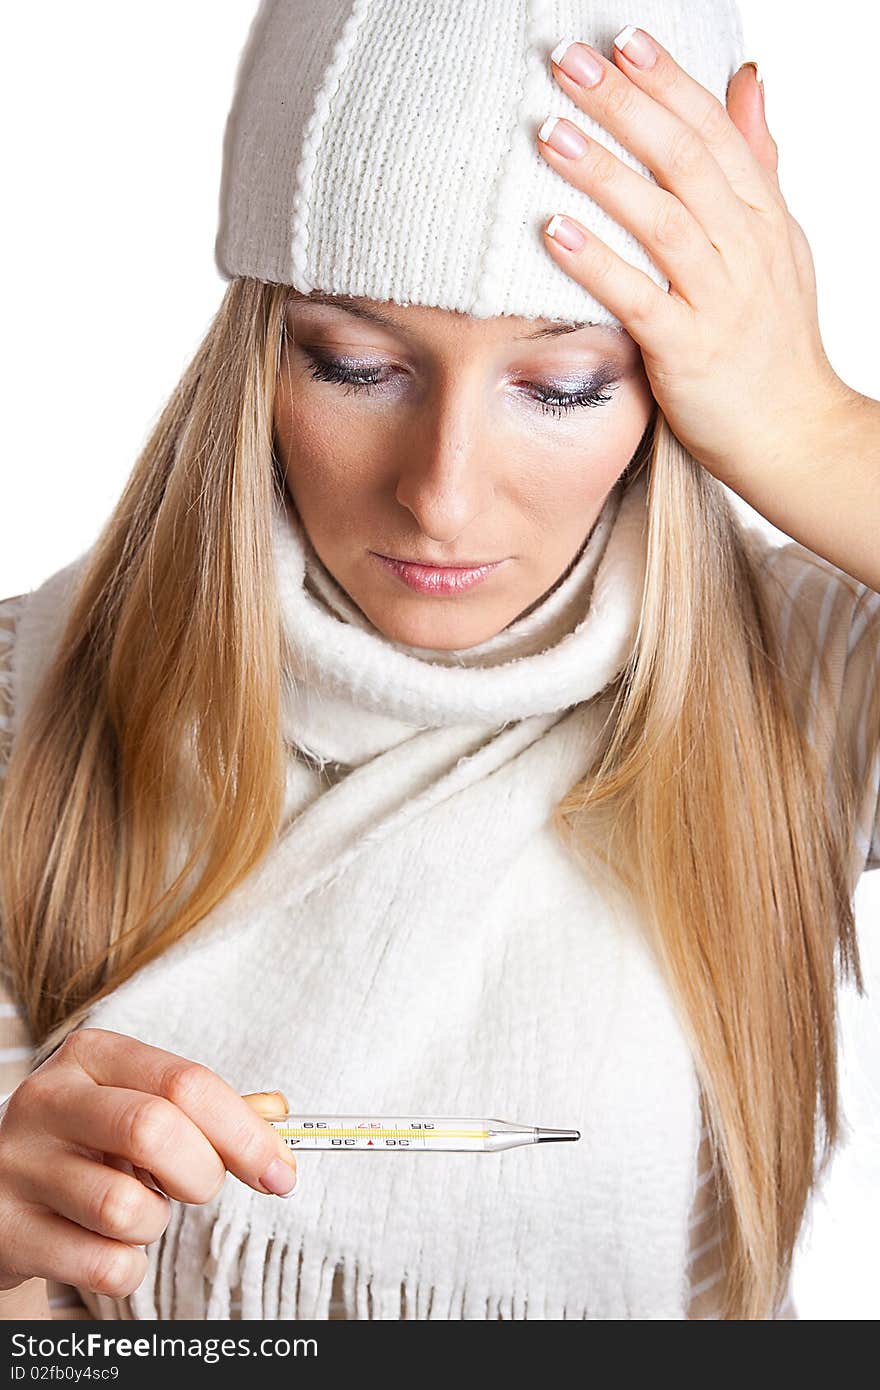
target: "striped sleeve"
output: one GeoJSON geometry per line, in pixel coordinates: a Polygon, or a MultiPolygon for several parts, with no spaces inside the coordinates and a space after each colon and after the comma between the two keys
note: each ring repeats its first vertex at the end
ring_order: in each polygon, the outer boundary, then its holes
{"type": "Polygon", "coordinates": [[[846,690],[852,706],[851,718],[847,720],[851,762],[860,776],[863,788],[862,807],[857,833],[860,853],[863,857],[864,871],[880,868],[880,696],[880,594],[865,588],[857,605],[850,633],[846,690]]]}
{"type": "Polygon", "coordinates": [[[855,875],[880,867],[880,595],[794,540],[768,549],[763,568],[769,596],[779,616],[785,670],[790,679],[805,736],[826,750],[830,776],[834,775],[829,756],[835,747],[853,779],[857,793],[854,832],[855,875]]]}
{"type": "MultiPolygon", "coordinates": [[[[12,1092],[30,1072],[32,1065],[33,1045],[25,1019],[12,989],[8,970],[2,957],[2,924],[0,924],[0,1106],[4,1103],[12,1092]]],[[[0,602],[0,798],[2,796],[12,743],[12,674],[11,663],[17,617],[27,595],[18,595],[0,602]]],[[[74,1287],[57,1281],[47,1280],[47,1293],[53,1320],[87,1319],[92,1316],[74,1287]]]]}
{"type": "MultiPolygon", "coordinates": [[[[688,1281],[689,1297],[686,1314],[687,1320],[722,1320],[725,1267],[722,1251],[721,1207],[707,1119],[705,1097],[701,1096],[703,1126],[701,1130],[694,1193],[688,1225],[688,1281]]],[[[772,1317],[778,1320],[799,1320],[789,1283],[772,1317]]]]}

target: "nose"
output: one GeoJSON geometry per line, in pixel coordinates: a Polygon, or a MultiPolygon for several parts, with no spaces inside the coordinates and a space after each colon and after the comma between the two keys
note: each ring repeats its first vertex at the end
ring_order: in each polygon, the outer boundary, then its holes
{"type": "Polygon", "coordinates": [[[395,494],[398,501],[411,512],[423,534],[438,542],[453,542],[465,533],[474,521],[490,507],[494,489],[490,442],[486,437],[486,424],[480,425],[480,418],[486,415],[485,402],[479,403],[471,390],[439,390],[435,400],[426,402],[416,431],[408,436],[403,448],[395,494]]]}

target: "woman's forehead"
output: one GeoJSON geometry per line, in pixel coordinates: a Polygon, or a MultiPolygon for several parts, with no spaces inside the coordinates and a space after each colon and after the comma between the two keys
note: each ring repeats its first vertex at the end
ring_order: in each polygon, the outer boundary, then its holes
{"type": "Polygon", "coordinates": [[[498,334],[517,340],[546,340],[577,332],[585,338],[616,342],[629,336],[622,325],[599,324],[588,321],[558,320],[507,315],[479,318],[462,311],[422,305],[404,304],[391,300],[378,300],[348,295],[314,291],[307,295],[292,289],[288,301],[301,306],[314,305],[336,310],[392,330],[417,326],[422,322],[427,326],[447,321],[458,326],[465,324],[470,331],[491,335],[498,334]]]}

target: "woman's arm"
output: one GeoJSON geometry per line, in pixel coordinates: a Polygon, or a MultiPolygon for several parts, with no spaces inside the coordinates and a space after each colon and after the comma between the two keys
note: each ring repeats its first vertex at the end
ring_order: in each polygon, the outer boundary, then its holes
{"type": "Polygon", "coordinates": [[[803,420],[803,430],[790,430],[783,443],[764,453],[763,462],[754,459],[723,481],[778,529],[876,592],[880,592],[880,401],[847,388],[837,402],[803,420]]]}
{"type": "Polygon", "coordinates": [[[565,180],[588,195],[642,244],[669,282],[668,292],[571,217],[547,221],[544,245],[558,265],[617,317],[639,345],[651,389],[672,432],[699,463],[784,533],[876,592],[880,589],[880,402],[851,389],[835,372],[824,350],[819,325],[815,267],[807,237],[788,209],[778,178],[778,148],[767,124],[762,90],[747,63],[732,76],[724,104],[685,70],[654,36],[628,26],[615,39],[613,61],[584,44],[560,45],[551,56],[555,78],[572,101],[644,163],[655,178],[647,179],[582,130],[583,154],[552,145],[555,124],[537,134],[540,153],[565,180]]]}

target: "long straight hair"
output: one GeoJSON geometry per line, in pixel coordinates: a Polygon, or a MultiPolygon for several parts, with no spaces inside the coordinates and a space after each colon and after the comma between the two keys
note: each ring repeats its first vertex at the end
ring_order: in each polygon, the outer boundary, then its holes
{"type": "MultiPolygon", "coordinates": [[[[47,1057],[97,1002],[189,931],[252,870],[277,841],[287,760],[280,730],[282,643],[269,525],[275,489],[283,486],[273,441],[273,408],[289,287],[243,278],[231,282],[214,320],[151,433],[115,509],[86,559],[60,641],[14,742],[0,815],[0,904],[5,960],[36,1044],[35,1064],[47,1057]]],[[[798,730],[785,682],[778,631],[757,575],[758,558],[722,487],[683,449],[658,411],[626,476],[648,469],[647,575],[636,641],[615,690],[611,737],[596,767],[559,803],[553,824],[587,867],[633,895],[683,1021],[705,1097],[721,1200],[726,1318],[770,1318],[785,1288],[807,1198],[838,1138],[836,955],[863,990],[848,875],[854,791],[841,764],[829,798],[822,762],[798,730]]]]}

